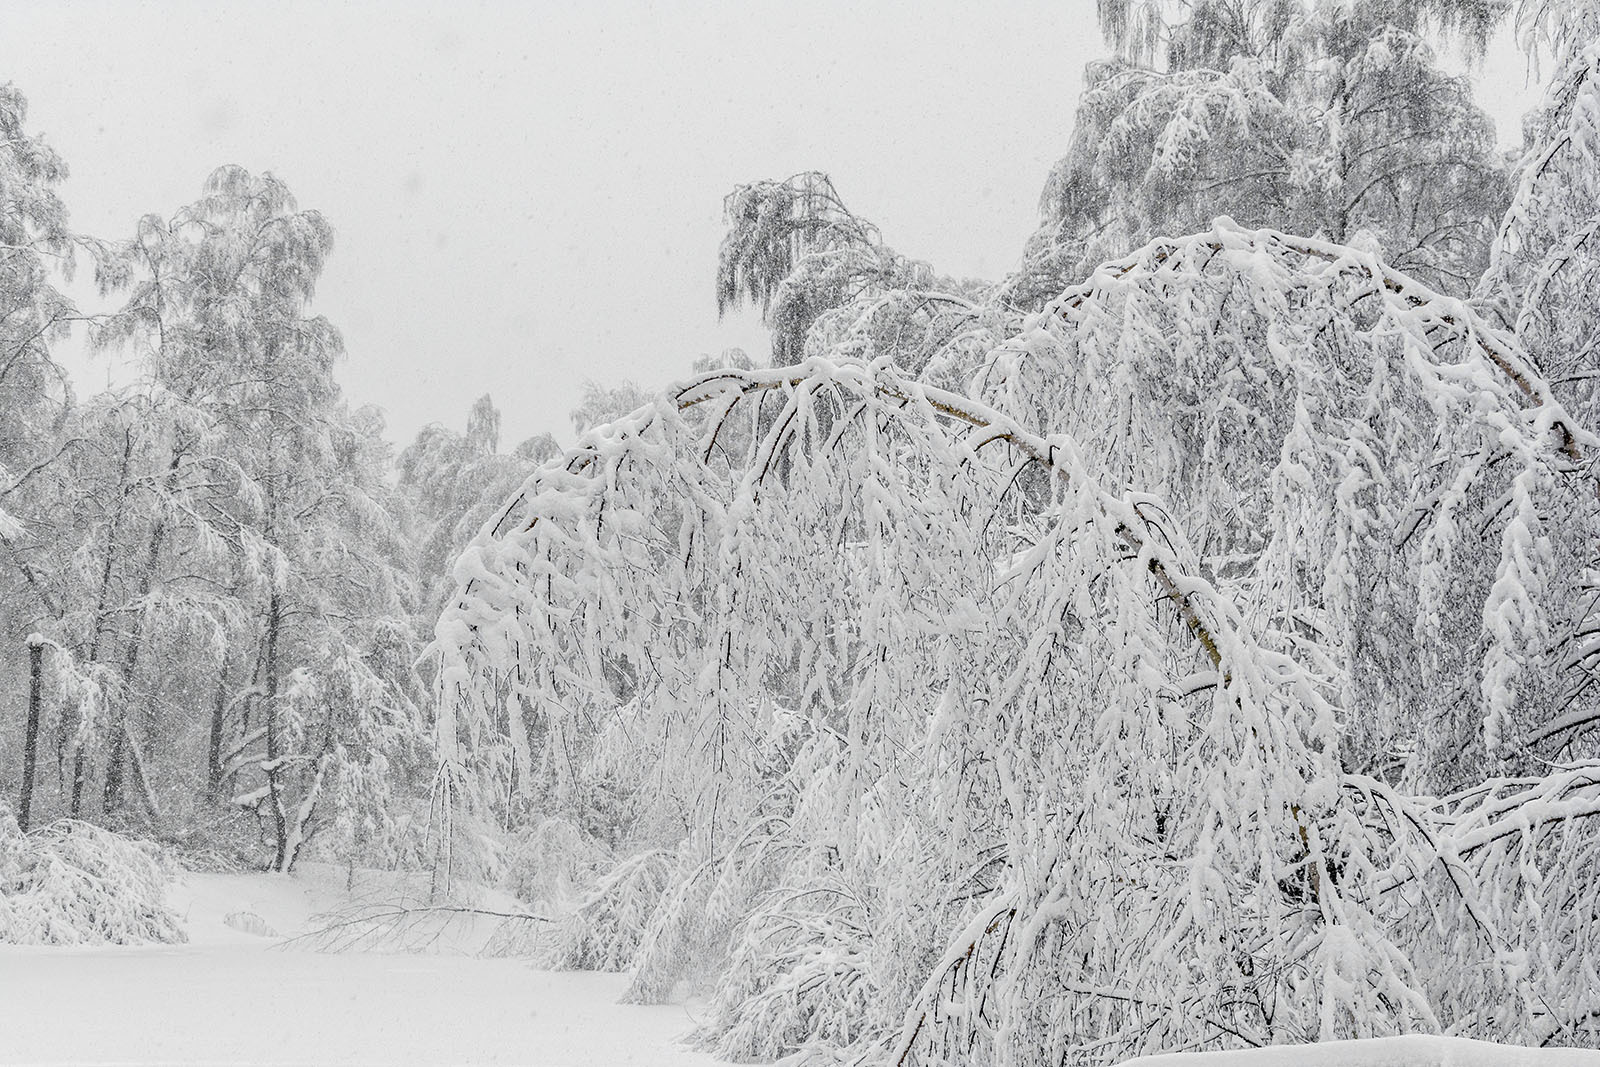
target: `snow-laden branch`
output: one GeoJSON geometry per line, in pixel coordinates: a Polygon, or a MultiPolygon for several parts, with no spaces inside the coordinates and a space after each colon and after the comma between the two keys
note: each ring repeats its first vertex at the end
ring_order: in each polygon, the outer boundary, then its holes
{"type": "Polygon", "coordinates": [[[1588,786],[1533,774],[1551,704],[1585,665],[1559,635],[1577,626],[1596,497],[1586,462],[1595,445],[1512,340],[1363,251],[1223,224],[1103,267],[992,352],[965,394],[902,373],[866,324],[795,367],[710,372],[604,427],[528,478],[456,563],[457,589],[437,627],[440,781],[468,817],[509,788],[591,821],[621,794],[631,814],[615,825],[651,862],[629,864],[562,927],[581,959],[632,963],[636,998],[653,996],[696,960],[723,973],[706,1036],[723,1055],[744,1057],[848,1046],[888,1062],[1107,1060],[1153,1049],[1444,1030],[1503,1037],[1574,1033],[1585,1013],[1561,982],[1593,969],[1595,952],[1554,953],[1573,934],[1539,886],[1564,882],[1593,846],[1588,786]],[[1477,795],[1430,799],[1464,786],[1462,748],[1524,784],[1502,820],[1477,795]],[[1547,830],[1509,836],[1519,811],[1547,830]]]}

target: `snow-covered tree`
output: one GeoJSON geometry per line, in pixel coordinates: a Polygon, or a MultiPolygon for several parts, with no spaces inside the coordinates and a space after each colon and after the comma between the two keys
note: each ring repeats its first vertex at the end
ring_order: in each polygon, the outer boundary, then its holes
{"type": "Polygon", "coordinates": [[[398,457],[399,487],[410,507],[417,550],[416,570],[421,591],[420,616],[431,627],[450,588],[449,566],[506,495],[515,489],[534,468],[560,451],[554,439],[548,434],[535,435],[507,455],[499,450],[500,413],[487,394],[473,403],[464,434],[435,423],[424,428],[398,457]]]}
{"type": "Polygon", "coordinates": [[[147,766],[156,746],[172,746],[181,736],[190,702],[201,695],[189,683],[207,673],[198,666],[220,653],[239,618],[239,606],[216,581],[231,568],[233,524],[224,511],[239,481],[214,453],[215,440],[200,413],[155,386],[105,394],[70,412],[57,496],[36,520],[56,564],[47,568],[58,612],[45,629],[53,639],[59,751],[71,782],[62,807],[75,816],[85,811],[86,787],[97,769],[104,771],[100,801],[108,813],[122,810],[129,798],[123,786],[131,773],[137,810],[147,819],[160,809],[147,766]]]}
{"type": "Polygon", "coordinates": [[[1553,71],[1542,102],[1525,120],[1525,151],[1517,166],[1515,195],[1495,241],[1493,263],[1475,292],[1503,328],[1514,330],[1565,401],[1596,426],[1596,380],[1600,373],[1600,318],[1595,314],[1592,297],[1600,258],[1596,245],[1600,219],[1595,207],[1600,190],[1596,172],[1600,157],[1600,9],[1588,3],[1528,3],[1522,5],[1518,22],[1526,48],[1553,71]]]}
{"type": "MultiPolygon", "coordinates": [[[[323,796],[337,796],[337,811],[386,820],[370,837],[396,830],[387,762],[417,751],[417,682],[396,636],[409,633],[411,550],[397,523],[399,502],[386,476],[392,462],[376,412],[348,410],[331,375],[342,349],[335,329],[306,310],[332,240],[332,228],[316,212],[300,211],[282,182],[227,166],[212,174],[201,199],[170,218],[145,217],[132,240],[105,249],[121,266],[127,297],[96,333],[101,345],[133,345],[147,373],[136,413],[122,419],[124,492],[107,506],[100,543],[114,627],[88,625],[88,664],[100,662],[100,634],[109,634],[121,667],[111,677],[122,691],[133,692],[141,663],[160,663],[140,692],[148,719],[156,716],[160,686],[175,676],[182,696],[167,732],[184,739],[200,784],[215,796],[229,789],[262,817],[278,869],[287,869],[324,819],[323,796]],[[370,789],[364,803],[350,793],[359,782],[370,789]]],[[[120,807],[130,731],[113,723],[106,735],[105,796],[108,811],[120,807]]],[[[91,596],[95,619],[107,619],[107,606],[91,596]]]]}
{"type": "Polygon", "coordinates": [[[60,336],[75,310],[55,287],[59,267],[70,265],[73,245],[57,186],[66,179],[66,166],[43,138],[26,130],[27,102],[14,85],[0,84],[0,538],[8,540],[20,532],[16,496],[26,490],[35,463],[46,457],[49,419],[58,411],[49,402],[62,400],[60,372],[49,358],[47,342],[60,336]]]}
{"type": "Polygon", "coordinates": [[[690,967],[722,973],[706,1037],[722,1054],[757,1058],[849,1048],[884,1062],[1110,1060],[1144,1050],[1449,1029],[1508,1039],[1576,1040],[1592,1007],[1573,979],[1599,966],[1586,911],[1556,906],[1596,847],[1580,816],[1599,806],[1591,748],[1566,749],[1571,771],[1545,777],[1540,735],[1583,673],[1550,638],[1573,623],[1597,503],[1585,458],[1595,446],[1513,340],[1365,249],[1225,225],[1103,265],[994,349],[967,395],[910,379],[852,332],[797,367],[710,372],[585,437],[528,481],[456,564],[457,591],[439,626],[441,778],[471,807],[504,790],[508,765],[538,766],[559,792],[604,777],[632,799],[624,838],[636,852],[572,919],[569,959],[631,964],[637,998],[661,995],[690,967]],[[494,753],[543,743],[509,763],[494,753]]]}
{"type": "MultiPolygon", "coordinates": [[[[949,294],[944,339],[902,326],[929,304],[927,279],[893,276],[876,232],[802,182],[755,184],[733,196],[718,297],[762,303],[782,343],[779,369],[711,371],[586,436],[522,487],[456,564],[457,589],[439,626],[441,795],[468,811],[516,790],[571,818],[579,837],[539,833],[584,862],[612,847],[620,857],[546,946],[552,963],[633,970],[632,997],[651,1000],[691,973],[719,974],[702,1038],[731,1058],[874,1062],[1109,1062],[1140,1051],[1442,1030],[1521,1042],[1586,1043],[1600,1015],[1596,888],[1584,872],[1600,853],[1593,552],[1600,526],[1586,378],[1549,371],[1582,351],[1528,327],[1581,331],[1588,108],[1581,58],[1552,93],[1485,281],[1477,282],[1505,185],[1486,120],[1435,63],[1426,35],[1458,32],[1479,48],[1507,4],[1132,2],[1100,5],[1125,60],[1091,90],[1023,272],[998,291],[949,294]],[[1242,228],[1223,213],[1315,233],[1242,228]]],[[[1548,5],[1525,4],[1521,24],[1549,50],[1581,51],[1548,5]]]]}
{"type": "Polygon", "coordinates": [[[1090,66],[1068,153],[1054,168],[1042,198],[1044,223],[1032,241],[1022,269],[1008,284],[1012,300],[1033,308],[1104,260],[1121,256],[1159,235],[1194,231],[1219,215],[1346,243],[1365,230],[1376,236],[1387,261],[1448,295],[1466,294],[1481,272],[1507,187],[1491,123],[1472,101],[1469,82],[1439,69],[1432,45],[1441,29],[1459,30],[1479,44],[1504,5],[1402,3],[1384,0],[1107,0],[1099,5],[1102,28],[1122,58],[1090,66]]]}
{"type": "MultiPolygon", "coordinates": [[[[773,363],[784,366],[800,362],[810,352],[808,337],[820,328],[823,335],[847,326],[863,313],[873,318],[878,333],[891,334],[914,369],[938,354],[951,333],[961,331],[972,298],[982,284],[938,278],[927,264],[901,256],[885,245],[876,226],[849,211],[825,174],[809,171],[782,181],[764,181],[738,187],[725,200],[728,229],[720,250],[716,292],[719,314],[744,305],[757,306],[771,331],[773,363]],[[914,350],[912,338],[921,338],[922,352],[914,350]]],[[[823,339],[816,351],[827,351],[828,343],[823,339]]]]}
{"type": "MultiPolygon", "coordinates": [[[[0,678],[0,701],[14,707],[25,689],[15,683],[28,671],[22,641],[40,619],[57,610],[48,572],[47,532],[34,528],[38,508],[47,505],[59,484],[54,430],[68,396],[62,376],[50,357],[48,347],[74,312],[55,286],[59,266],[71,266],[72,243],[57,186],[66,178],[66,167],[44,139],[27,128],[27,101],[13,84],[0,86],[0,678]]],[[[20,755],[25,745],[11,723],[0,719],[0,748],[20,755]]],[[[0,759],[0,784],[20,779],[20,759],[0,759]]]]}

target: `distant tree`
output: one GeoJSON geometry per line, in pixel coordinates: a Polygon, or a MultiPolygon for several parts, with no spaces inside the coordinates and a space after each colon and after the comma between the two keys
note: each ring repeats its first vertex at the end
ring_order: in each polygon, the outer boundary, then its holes
{"type": "Polygon", "coordinates": [[[452,583],[450,566],[482,524],[497,510],[499,501],[512,492],[538,465],[559,454],[559,447],[547,433],[523,441],[511,455],[499,453],[500,412],[487,393],[472,404],[465,434],[436,424],[423,428],[397,458],[400,491],[409,503],[417,552],[416,579],[420,594],[419,628],[429,633],[452,583]]]}
{"type": "MultiPolygon", "coordinates": [[[[102,345],[131,344],[142,349],[153,392],[190,414],[192,425],[158,441],[149,483],[168,496],[189,484],[205,497],[163,507],[133,535],[133,596],[170,621],[172,605],[146,595],[160,574],[207,590],[216,603],[210,641],[169,650],[168,671],[190,679],[214,678],[215,689],[190,702],[209,709],[201,725],[206,786],[212,793],[259,775],[261,787],[241,790],[241,802],[262,816],[276,869],[287,870],[323,822],[323,800],[332,794],[343,811],[358,809],[349,783],[391,786],[370,769],[374,751],[400,756],[392,741],[415,731],[421,715],[414,698],[418,681],[390,649],[396,633],[409,634],[411,550],[394,517],[398,504],[385,476],[390,460],[376,413],[347,410],[332,375],[343,346],[331,324],[306,310],[332,242],[332,228],[315,212],[300,211],[281,181],[225,166],[210,176],[202,198],[168,220],[147,216],[133,239],[115,249],[127,269],[129,296],[98,334],[102,345]],[[184,562],[176,532],[183,523],[201,523],[210,555],[202,568],[184,562]]],[[[105,776],[106,809],[120,809],[128,731],[111,729],[105,776]]],[[[148,636],[136,627],[123,635],[124,679],[129,678],[148,636]]],[[[114,514],[124,540],[130,511],[114,514]]],[[[392,805],[372,802],[366,812],[393,811],[392,805]]]]}
{"type": "Polygon", "coordinates": [[[738,187],[724,201],[728,229],[721,246],[717,278],[717,304],[720,315],[742,305],[758,306],[771,332],[774,365],[792,365],[804,358],[807,335],[820,315],[852,303],[868,293],[901,288],[930,288],[935,284],[931,269],[925,264],[902,257],[884,245],[876,226],[852,213],[842,202],[829,177],[818,172],[806,172],[782,181],[764,181],[738,187]]]}
{"type": "MultiPolygon", "coordinates": [[[[47,501],[56,484],[52,480],[57,422],[68,398],[64,377],[49,356],[48,342],[62,334],[75,311],[53,284],[56,268],[71,263],[72,239],[66,227],[66,211],[57,190],[67,173],[65,165],[43,139],[26,130],[27,103],[21,92],[8,83],[0,86],[0,558],[8,561],[7,580],[14,576],[22,583],[14,598],[8,594],[3,601],[7,608],[25,602],[29,613],[48,613],[54,609],[39,583],[38,539],[27,533],[25,518],[31,502],[47,501]]],[[[4,630],[8,645],[2,662],[12,662],[11,638],[19,636],[9,624],[4,630]]],[[[4,621],[17,626],[15,616],[4,621]]]]}
{"type": "Polygon", "coordinates": [[[718,276],[718,311],[746,304],[759,306],[772,335],[774,365],[797,365],[807,354],[837,351],[845,344],[859,358],[892,358],[900,368],[958,388],[999,338],[998,322],[988,306],[988,283],[939,277],[927,264],[905,258],[884,245],[876,227],[848,211],[826,175],[810,171],[782,182],[766,181],[738,187],[725,201],[728,230],[721,247],[718,276]]]}
{"type": "Polygon", "coordinates": [[[1503,3],[1412,4],[1383,0],[1108,0],[1100,5],[1102,28],[1123,58],[1090,66],[1068,153],[1053,170],[1041,201],[1045,222],[1030,244],[1023,268],[1008,286],[1010,300],[1029,308],[1083,277],[1095,265],[1162,235],[1194,231],[1225,215],[1248,227],[1267,225],[1343,243],[1370,232],[1389,262],[1443,292],[1465,296],[1481,273],[1509,188],[1491,122],[1473,103],[1469,81],[1440,71],[1432,45],[1441,29],[1461,31],[1475,47],[1504,10],[1503,3]]]}
{"type": "Polygon", "coordinates": [[[500,412],[493,404],[489,395],[485,394],[476,401],[469,415],[466,434],[468,446],[477,454],[491,455],[499,452],[500,425],[501,421],[500,412]]]}
{"type": "Polygon", "coordinates": [[[648,404],[653,399],[653,395],[632,380],[624,380],[615,385],[607,386],[593,380],[584,382],[582,400],[569,414],[574,428],[580,433],[592,427],[614,421],[648,404]]]}
{"type": "Polygon", "coordinates": [[[725,349],[717,355],[704,354],[694,360],[691,366],[691,372],[698,375],[717,370],[725,369],[746,370],[752,369],[757,365],[742,348],[733,347],[725,349]]]}

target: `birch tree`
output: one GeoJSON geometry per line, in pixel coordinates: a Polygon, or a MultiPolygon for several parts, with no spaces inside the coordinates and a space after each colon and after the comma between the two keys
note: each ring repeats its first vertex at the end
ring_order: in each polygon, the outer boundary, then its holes
{"type": "MultiPolygon", "coordinates": [[[[915,369],[934,357],[949,333],[961,329],[961,312],[984,283],[939,278],[929,265],[900,255],[885,245],[877,226],[850,211],[826,174],[806,171],[781,182],[765,181],[737,187],[724,201],[728,229],[720,249],[716,288],[719,314],[744,305],[759,307],[764,321],[772,330],[773,362],[778,365],[795,364],[811,352],[808,339],[819,326],[836,329],[868,309],[878,333],[894,336],[903,363],[915,369]],[[908,341],[910,336],[922,339],[921,352],[908,341]]],[[[823,339],[816,351],[825,351],[829,344],[823,339]]]]}
{"type": "Polygon", "coordinates": [[[1491,123],[1473,103],[1468,80],[1443,73],[1430,43],[1451,28],[1480,43],[1504,5],[1400,4],[1382,0],[1227,0],[1177,4],[1154,0],[1109,0],[1099,6],[1102,28],[1121,58],[1090,66],[1068,153],[1053,169],[1041,202],[1044,220],[1010,289],[1016,302],[1034,307],[1106,259],[1120,256],[1158,235],[1193,231],[1224,214],[1247,226],[1272,226],[1344,243],[1369,232],[1391,264],[1449,295],[1465,295],[1479,276],[1508,190],[1491,123]]]}
{"type": "Polygon", "coordinates": [[[1596,512],[1587,433],[1511,338],[1366,250],[1222,224],[1103,265],[993,351],[967,396],[907,378],[859,332],[797,367],[706,374],[584,439],[529,480],[456,564],[457,591],[439,626],[441,779],[469,811],[502,788],[502,746],[549,745],[518,757],[572,788],[602,772],[638,799],[626,832],[634,850],[557,935],[555,960],[631,966],[634,998],[658,998],[694,966],[721,974],[704,1038],[734,1058],[851,1054],[885,1062],[1117,1060],[1142,1051],[1451,1029],[1506,1040],[1581,1041],[1595,954],[1579,871],[1595,855],[1593,751],[1554,775],[1529,750],[1567,670],[1548,636],[1568,622],[1596,512]]]}
{"type": "Polygon", "coordinates": [[[0,87],[0,275],[0,412],[6,413],[0,433],[0,536],[9,538],[20,532],[16,496],[25,491],[32,464],[45,454],[50,400],[61,401],[62,380],[48,353],[48,341],[60,336],[75,311],[55,287],[56,267],[70,264],[73,247],[65,210],[56,188],[67,176],[66,166],[43,138],[26,130],[27,104],[20,91],[8,83],[0,87]]]}
{"type": "MultiPolygon", "coordinates": [[[[202,529],[212,557],[198,576],[218,603],[209,643],[191,650],[179,673],[215,679],[215,688],[190,703],[208,708],[203,780],[214,795],[229,790],[263,821],[276,869],[287,870],[325,821],[323,801],[331,796],[346,823],[383,817],[374,838],[394,830],[387,759],[416,750],[415,677],[402,665],[412,594],[410,548],[394,519],[399,504],[384,475],[391,462],[377,414],[347,409],[332,375],[342,345],[331,323],[306,311],[333,237],[321,215],[298,209],[287,187],[276,179],[225,166],[210,176],[201,199],[168,219],[149,216],[117,251],[126,265],[128,297],[99,333],[101,344],[130,344],[140,349],[155,393],[190,414],[188,430],[157,442],[161,455],[147,479],[168,495],[191,484],[205,496],[168,509],[202,529]]],[[[135,534],[135,595],[145,596],[145,576],[160,573],[175,522],[163,511],[135,534]]],[[[115,734],[106,771],[106,803],[114,808],[119,794],[119,734],[115,734]]],[[[137,629],[126,643],[128,665],[140,646],[137,629]]],[[[159,618],[182,617],[164,602],[159,618]]]]}

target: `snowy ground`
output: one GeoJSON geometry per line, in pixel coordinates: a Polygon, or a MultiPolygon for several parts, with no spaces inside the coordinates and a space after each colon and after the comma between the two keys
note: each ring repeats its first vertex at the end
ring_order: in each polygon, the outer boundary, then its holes
{"type": "MultiPolygon", "coordinates": [[[[298,876],[191,874],[173,889],[172,900],[192,940],[181,946],[86,949],[0,947],[0,1064],[170,1064],[245,1065],[536,1064],[542,1067],[718,1067],[720,1061],[680,1048],[676,1041],[693,1025],[688,1007],[619,1006],[625,976],[544,972],[517,960],[476,958],[489,926],[454,920],[442,930],[424,931],[430,953],[320,952],[286,938],[326,924],[326,914],[364,899],[388,901],[422,891],[385,876],[351,895],[339,868],[309,865],[298,876]]],[[[1440,1038],[1411,1037],[1297,1048],[1150,1058],[1137,1067],[1600,1067],[1600,1052],[1519,1050],[1440,1038]]],[[[484,906],[516,909],[510,899],[489,899],[484,906]]]]}
{"type": "Polygon", "coordinates": [[[327,954],[282,944],[283,938],[236,929],[239,925],[281,934],[302,932],[313,915],[343,903],[337,871],[312,869],[305,876],[285,879],[267,875],[190,875],[172,897],[191,934],[189,945],[139,948],[77,949],[0,947],[0,1064],[369,1064],[514,1063],[580,1067],[643,1065],[711,1067],[717,1060],[675,1046],[693,1022],[684,1006],[646,1007],[617,1005],[626,980],[622,975],[541,972],[521,962],[456,955],[327,954]]]}
{"type": "Polygon", "coordinates": [[[1130,1061],[1122,1067],[1600,1067],[1600,1052],[1575,1049],[1539,1049],[1514,1047],[1461,1039],[1420,1035],[1409,1035],[1376,1039],[1332,1042],[1316,1045],[1157,1056],[1130,1061]]]}

